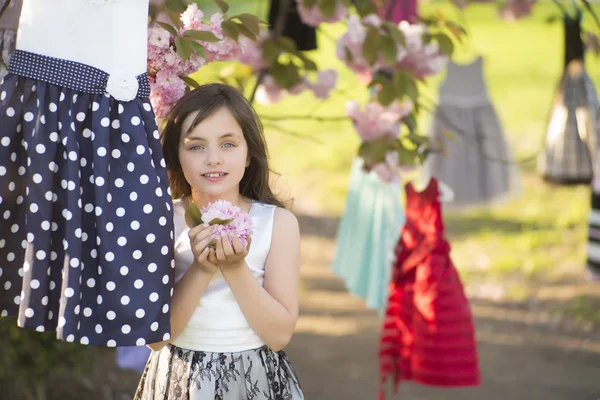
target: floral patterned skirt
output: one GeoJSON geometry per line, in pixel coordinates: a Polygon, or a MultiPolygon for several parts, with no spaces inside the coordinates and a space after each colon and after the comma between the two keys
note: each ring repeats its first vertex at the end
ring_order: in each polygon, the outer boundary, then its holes
{"type": "Polygon", "coordinates": [[[172,345],[167,345],[162,350],[153,352],[147,363],[133,400],[178,400],[182,399],[197,400],[303,400],[304,396],[292,367],[283,351],[274,352],[266,346],[257,349],[236,353],[215,353],[183,349],[172,345]]]}

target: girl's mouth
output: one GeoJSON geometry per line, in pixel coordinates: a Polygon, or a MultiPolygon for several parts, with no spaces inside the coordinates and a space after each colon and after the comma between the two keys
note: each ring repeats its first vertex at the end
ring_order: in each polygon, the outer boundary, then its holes
{"type": "Polygon", "coordinates": [[[227,177],[227,173],[218,172],[216,173],[210,173],[202,174],[202,177],[209,181],[210,182],[217,182],[223,179],[226,175],[227,177]]]}

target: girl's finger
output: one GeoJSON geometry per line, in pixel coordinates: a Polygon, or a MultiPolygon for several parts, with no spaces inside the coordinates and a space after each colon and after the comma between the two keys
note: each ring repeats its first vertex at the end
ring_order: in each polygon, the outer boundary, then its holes
{"type": "Polygon", "coordinates": [[[224,240],[223,237],[219,237],[217,240],[216,249],[216,256],[219,261],[223,261],[226,259],[224,250],[223,245],[224,240]]]}
{"type": "Polygon", "coordinates": [[[199,258],[200,263],[203,265],[216,267],[216,264],[212,263],[209,259],[210,250],[207,246],[202,252],[199,258]]]}
{"type": "MultiPolygon", "coordinates": [[[[221,238],[224,253],[225,257],[230,257],[236,254],[229,240],[229,238],[227,234],[223,232],[221,238]]],[[[235,241],[237,235],[233,235],[235,241]]]]}
{"type": "Polygon", "coordinates": [[[212,232],[213,228],[214,227],[207,225],[209,224],[202,224],[190,230],[188,234],[191,240],[193,241],[203,237],[210,234],[212,232]]]}
{"type": "Polygon", "coordinates": [[[233,250],[236,255],[242,254],[245,250],[240,240],[237,236],[238,235],[234,235],[232,241],[233,242],[232,246],[233,250]]]}
{"type": "Polygon", "coordinates": [[[208,259],[212,264],[217,265],[219,260],[217,259],[215,249],[209,249],[209,254],[208,259]]]}

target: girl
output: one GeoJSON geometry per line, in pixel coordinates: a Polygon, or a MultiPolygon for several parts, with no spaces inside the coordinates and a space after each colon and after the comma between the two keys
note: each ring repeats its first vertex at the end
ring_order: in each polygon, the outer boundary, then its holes
{"type": "Polygon", "coordinates": [[[209,84],[198,88],[184,96],[172,110],[163,132],[163,146],[174,202],[176,284],[171,305],[172,340],[149,345],[153,349],[134,399],[223,399],[227,400],[256,399],[304,399],[302,391],[283,350],[291,338],[298,316],[298,301],[300,241],[298,223],[293,214],[283,208],[268,185],[269,171],[266,146],[260,121],[251,106],[237,90],[223,84],[209,84]],[[228,201],[250,214],[255,227],[251,244],[245,249],[235,237],[231,245],[228,240],[218,239],[215,249],[208,249],[212,228],[204,225],[189,229],[185,221],[185,206],[190,201],[201,207],[220,199],[228,201]]]}
{"type": "Polygon", "coordinates": [[[159,134],[149,99],[150,89],[147,73],[147,42],[148,0],[23,0],[16,49],[10,58],[9,71],[0,88],[0,316],[18,316],[19,326],[40,331],[56,331],[58,339],[99,346],[140,346],[169,338],[169,303],[173,287],[172,200],[168,192],[168,177],[161,151],[159,134]]]}

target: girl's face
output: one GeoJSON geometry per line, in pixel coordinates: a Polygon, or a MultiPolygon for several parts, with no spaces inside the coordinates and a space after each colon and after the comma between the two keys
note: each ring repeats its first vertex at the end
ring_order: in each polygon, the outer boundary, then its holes
{"type": "Polygon", "coordinates": [[[198,191],[206,195],[211,199],[227,199],[234,200],[239,194],[239,184],[249,163],[247,144],[241,128],[228,108],[222,107],[197,125],[191,132],[187,133],[197,113],[190,114],[183,123],[179,149],[179,159],[185,179],[191,186],[193,191],[198,191]]]}

